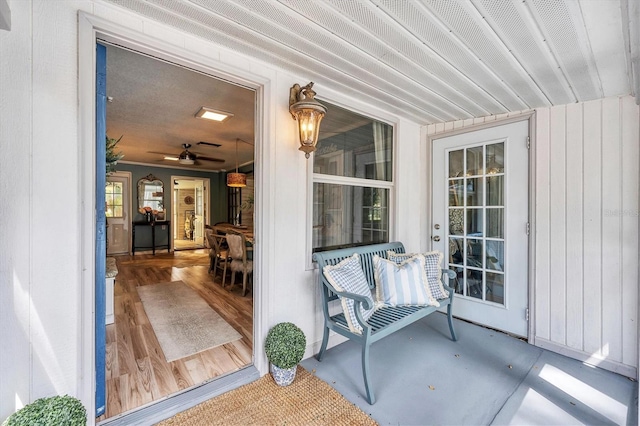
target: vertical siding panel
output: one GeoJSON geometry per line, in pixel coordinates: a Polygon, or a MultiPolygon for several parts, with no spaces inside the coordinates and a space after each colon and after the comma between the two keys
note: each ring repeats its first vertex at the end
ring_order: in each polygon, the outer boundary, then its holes
{"type": "Polygon", "coordinates": [[[535,227],[536,233],[534,237],[536,242],[535,265],[535,337],[550,339],[550,259],[549,253],[550,239],[549,221],[550,205],[550,195],[549,191],[550,181],[549,163],[550,159],[550,148],[549,109],[545,108],[536,111],[536,141],[535,145],[536,165],[536,201],[535,212],[536,222],[535,227]]]}
{"type": "MultiPolygon", "coordinates": [[[[584,349],[587,353],[600,354],[602,350],[602,217],[602,157],[601,100],[584,103],[584,150],[583,154],[584,162],[584,211],[583,215],[584,221],[584,265],[584,295],[583,299],[584,307],[584,349]]],[[[578,306],[578,301],[571,301],[578,306]]]]}
{"type": "Polygon", "coordinates": [[[583,209],[583,115],[582,104],[572,104],[567,106],[567,159],[566,166],[567,184],[566,213],[566,245],[567,249],[566,264],[567,298],[567,346],[579,350],[583,350],[583,223],[582,219],[583,209]]]}
{"type": "Polygon", "coordinates": [[[551,261],[550,266],[550,340],[564,345],[566,341],[565,310],[565,290],[566,262],[565,231],[566,179],[565,175],[566,167],[565,153],[566,147],[565,133],[566,125],[566,110],[564,106],[551,108],[550,113],[550,236],[549,252],[551,261]]]}
{"type": "Polygon", "coordinates": [[[622,256],[623,267],[622,291],[623,295],[622,302],[623,360],[624,364],[638,366],[638,225],[638,218],[639,210],[638,199],[639,185],[638,166],[640,162],[638,147],[640,142],[639,127],[640,119],[638,109],[632,97],[626,97],[621,99],[622,105],[622,183],[622,207],[621,216],[623,229],[622,256]]]}
{"type": "Polygon", "coordinates": [[[602,310],[602,320],[603,356],[618,362],[622,362],[622,324],[621,317],[622,309],[621,260],[622,256],[621,243],[621,216],[615,212],[621,210],[622,206],[621,185],[621,176],[620,117],[620,101],[616,98],[610,98],[602,100],[602,203],[603,209],[602,228],[602,269],[603,273],[602,310]]]}

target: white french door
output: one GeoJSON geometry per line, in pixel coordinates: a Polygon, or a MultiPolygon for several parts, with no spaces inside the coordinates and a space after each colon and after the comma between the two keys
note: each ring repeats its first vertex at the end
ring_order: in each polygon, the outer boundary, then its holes
{"type": "Polygon", "coordinates": [[[527,120],[433,140],[433,216],[432,247],[445,253],[445,266],[457,273],[452,285],[455,290],[454,315],[481,324],[521,336],[527,336],[528,330],[528,174],[528,132],[529,124],[527,120]]]}

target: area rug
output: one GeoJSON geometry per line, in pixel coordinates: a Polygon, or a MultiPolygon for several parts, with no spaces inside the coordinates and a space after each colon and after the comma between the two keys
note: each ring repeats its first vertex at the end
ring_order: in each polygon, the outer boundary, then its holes
{"type": "Polygon", "coordinates": [[[181,281],[142,286],[137,289],[145,311],[162,349],[167,362],[174,361],[239,339],[243,337],[234,329],[197,294],[197,292],[181,281]]]}
{"type": "Polygon", "coordinates": [[[375,421],[359,408],[347,400],[333,388],[310,372],[299,366],[294,382],[286,387],[277,386],[269,373],[256,381],[221,395],[198,405],[158,424],[162,426],[238,425],[378,425],[375,421]]]}

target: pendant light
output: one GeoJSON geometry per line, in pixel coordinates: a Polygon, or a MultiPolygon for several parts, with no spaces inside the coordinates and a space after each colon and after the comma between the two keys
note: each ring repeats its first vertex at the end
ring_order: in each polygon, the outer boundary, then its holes
{"type": "Polygon", "coordinates": [[[237,151],[239,138],[236,138],[236,169],[235,173],[227,173],[227,187],[246,187],[246,182],[247,178],[245,173],[238,173],[238,156],[237,151]]]}

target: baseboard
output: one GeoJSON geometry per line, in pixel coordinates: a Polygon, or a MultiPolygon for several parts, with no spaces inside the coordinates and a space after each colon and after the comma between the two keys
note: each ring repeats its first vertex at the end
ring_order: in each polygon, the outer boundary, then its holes
{"type": "Polygon", "coordinates": [[[538,337],[534,337],[534,345],[583,362],[586,364],[591,365],[629,377],[634,379],[638,379],[638,371],[637,367],[626,365],[619,362],[610,360],[578,350],[538,337]]]}

